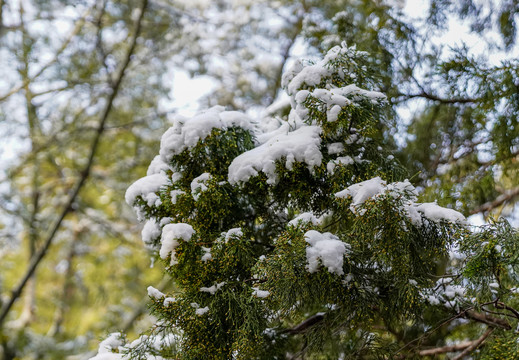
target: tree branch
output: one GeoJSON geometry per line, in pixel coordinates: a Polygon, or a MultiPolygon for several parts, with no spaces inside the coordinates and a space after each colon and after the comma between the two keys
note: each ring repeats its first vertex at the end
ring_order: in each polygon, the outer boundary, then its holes
{"type": "Polygon", "coordinates": [[[519,187],[516,188],[507,190],[503,193],[504,194],[499,195],[496,199],[490,202],[488,202],[471,211],[470,214],[475,214],[490,211],[510,200],[519,195],[519,187]]]}
{"type": "Polygon", "coordinates": [[[79,33],[90,10],[89,8],[81,17],[80,19],[76,21],[76,25],[72,31],[62,44],[60,48],[57,51],[55,55],[51,60],[41,67],[39,71],[31,77],[26,79],[20,84],[9,91],[5,94],[0,97],[0,102],[8,98],[12,95],[27,87],[27,86],[37,78],[48,68],[56,62],[57,62],[59,55],[61,55],[68,46],[74,37],[79,33]]]}
{"type": "Polygon", "coordinates": [[[429,349],[419,351],[418,355],[423,356],[433,356],[439,354],[447,353],[452,352],[456,352],[464,350],[472,345],[476,340],[472,341],[466,341],[458,344],[429,349]]]}
{"type": "Polygon", "coordinates": [[[492,327],[495,327],[507,330],[511,330],[512,328],[508,322],[502,319],[485,314],[478,313],[473,310],[467,310],[463,312],[466,317],[479,322],[484,323],[492,327]]]}
{"type": "Polygon", "coordinates": [[[486,339],[494,330],[493,328],[488,328],[482,336],[476,340],[474,340],[470,346],[466,348],[463,352],[454,358],[452,359],[455,360],[460,360],[467,355],[473,351],[483,343],[486,339]]]}
{"type": "Polygon", "coordinates": [[[445,104],[454,104],[475,103],[481,100],[477,98],[442,98],[432,94],[426,92],[426,91],[422,90],[421,92],[414,94],[399,94],[402,99],[396,102],[400,102],[405,101],[415,98],[422,98],[438,102],[445,104]]]}
{"type": "Polygon", "coordinates": [[[461,359],[468,354],[474,350],[493,332],[494,328],[489,327],[481,337],[475,340],[470,341],[466,341],[458,344],[429,349],[421,350],[417,355],[424,356],[434,356],[440,354],[453,352],[464,351],[457,356],[453,360],[457,359],[461,359]]]}
{"type": "Polygon", "coordinates": [[[4,321],[16,300],[19,298],[25,286],[46,254],[52,243],[64,219],[73,208],[73,205],[79,193],[90,174],[95,155],[109,115],[112,109],[114,100],[116,97],[126,70],[130,62],[135,49],[136,43],[141,30],[141,25],[144,13],[147,6],[147,0],[142,0],[139,16],[135,22],[135,30],[130,42],[130,46],[113,84],[105,107],[100,119],[96,134],[92,143],[90,152],[86,166],[81,172],[81,176],[74,188],[59,217],[45,241],[43,246],[35,255],[32,259],[26,272],[16,287],[12,290],[10,298],[3,305],[0,312],[0,328],[4,321]]]}
{"type": "Polygon", "coordinates": [[[304,332],[311,327],[319,323],[324,320],[325,316],[325,313],[318,313],[306,319],[297,325],[291,328],[283,330],[281,333],[287,333],[292,335],[299,334],[303,333],[304,332]]]}

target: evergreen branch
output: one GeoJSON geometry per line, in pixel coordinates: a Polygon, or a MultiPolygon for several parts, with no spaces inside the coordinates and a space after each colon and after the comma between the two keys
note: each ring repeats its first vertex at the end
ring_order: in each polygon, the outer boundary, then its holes
{"type": "Polygon", "coordinates": [[[479,347],[494,330],[494,328],[490,327],[485,332],[481,337],[476,340],[473,341],[471,345],[464,350],[464,351],[454,358],[452,359],[455,360],[460,360],[473,351],[479,347]]]}
{"type": "Polygon", "coordinates": [[[518,319],[519,319],[519,312],[513,308],[499,301],[495,303],[495,307],[499,309],[504,309],[509,311],[513,313],[514,316],[518,319]]]}
{"type": "Polygon", "coordinates": [[[489,314],[482,314],[477,312],[473,310],[467,310],[463,312],[466,317],[479,322],[484,323],[492,327],[500,328],[506,330],[511,330],[512,328],[508,322],[502,319],[488,315],[489,314]]]}
{"type": "Polygon", "coordinates": [[[515,187],[517,188],[507,190],[496,198],[495,200],[486,203],[474,209],[470,213],[471,215],[474,214],[486,212],[490,211],[512,199],[519,195],[519,187],[515,187]]]}
{"type": "MultiPolygon", "coordinates": [[[[149,301],[150,299],[148,295],[146,295],[139,304],[135,307],[133,312],[123,323],[121,327],[123,333],[126,333],[132,329],[135,325],[136,321],[148,308],[149,301]]],[[[156,288],[160,291],[164,291],[165,288],[170,284],[171,280],[169,276],[166,274],[156,288]]]]}
{"type": "Polygon", "coordinates": [[[47,253],[65,217],[73,210],[75,201],[89,176],[91,171],[97,149],[109,115],[112,109],[113,105],[127,68],[130,62],[136,46],[137,40],[141,30],[141,25],[145,10],[147,6],[147,0],[142,0],[140,11],[138,18],[135,22],[135,30],[130,42],[130,46],[121,66],[116,79],[113,84],[105,107],[100,119],[96,134],[92,143],[87,163],[81,174],[81,176],[68,199],[57,221],[45,241],[43,246],[33,257],[25,274],[17,285],[11,292],[11,296],[2,306],[0,310],[0,327],[1,327],[16,300],[20,297],[24,288],[47,253]]]}

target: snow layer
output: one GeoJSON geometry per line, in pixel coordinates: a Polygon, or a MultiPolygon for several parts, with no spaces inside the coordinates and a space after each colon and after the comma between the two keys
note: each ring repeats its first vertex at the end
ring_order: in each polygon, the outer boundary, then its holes
{"type": "Polygon", "coordinates": [[[148,296],[156,300],[159,300],[165,298],[165,294],[160,291],[152,286],[148,286],[147,290],[148,296]]]}
{"type": "Polygon", "coordinates": [[[201,308],[196,309],[195,313],[197,314],[195,315],[201,316],[208,312],[209,310],[210,309],[206,306],[207,307],[201,308]]]}
{"type": "Polygon", "coordinates": [[[211,133],[213,129],[227,129],[233,127],[240,127],[246,130],[254,131],[254,122],[246,115],[242,113],[234,111],[224,111],[224,106],[215,106],[191,118],[186,118],[181,116],[175,117],[173,126],[167,130],[161,138],[160,155],[163,162],[169,163],[174,155],[177,155],[187,149],[193,148],[200,140],[204,140],[211,133]]]}
{"type": "Polygon", "coordinates": [[[416,203],[417,197],[417,191],[408,180],[388,184],[379,177],[377,177],[352,185],[334,195],[338,198],[344,198],[351,197],[352,201],[350,207],[351,212],[357,213],[357,208],[367,200],[382,195],[389,195],[395,198],[402,198],[406,199],[403,203],[403,209],[413,224],[417,226],[423,225],[422,216],[428,220],[434,222],[439,222],[443,221],[462,224],[466,222],[465,217],[460,213],[454,210],[442,207],[434,203],[416,203]]]}
{"type": "Polygon", "coordinates": [[[384,192],[385,190],[386,182],[379,177],[375,177],[375,178],[352,185],[345,189],[335,194],[335,197],[340,198],[352,197],[352,206],[357,206],[364,203],[367,200],[371,198],[384,192]]]}
{"type": "Polygon", "coordinates": [[[304,234],[306,242],[311,245],[306,248],[307,268],[310,273],[316,272],[319,268],[319,260],[321,260],[323,266],[327,268],[329,272],[339,275],[343,275],[343,263],[344,257],[349,247],[349,245],[343,242],[336,236],[328,232],[326,233],[321,233],[314,230],[310,230],[304,234]]]}
{"type": "Polygon", "coordinates": [[[89,360],[123,360],[122,354],[111,352],[115,351],[119,352],[123,350],[124,341],[121,333],[112,333],[104,340],[99,344],[98,354],[89,360]]]}
{"type": "Polygon", "coordinates": [[[231,229],[224,233],[223,232],[226,244],[230,239],[235,237],[238,238],[244,235],[241,228],[233,228],[231,229]]]}
{"type": "Polygon", "coordinates": [[[147,174],[146,175],[148,176],[156,174],[160,174],[162,172],[166,173],[170,169],[168,165],[164,162],[162,160],[160,156],[161,155],[156,155],[150,164],[147,170],[147,174]]]}
{"type": "Polygon", "coordinates": [[[176,189],[178,190],[173,190],[170,192],[171,202],[173,205],[176,204],[178,196],[185,194],[185,191],[176,189]]]}
{"type": "Polygon", "coordinates": [[[133,207],[136,200],[139,195],[150,206],[156,205],[158,197],[155,193],[159,191],[161,187],[166,186],[169,182],[169,180],[165,173],[161,172],[161,173],[149,175],[142,178],[133,183],[127,190],[125,196],[126,203],[133,207]]]}
{"type": "Polygon", "coordinates": [[[181,239],[185,241],[189,241],[194,234],[194,230],[192,226],[188,224],[182,223],[177,223],[173,224],[169,224],[165,225],[162,231],[162,242],[159,254],[162,259],[166,259],[171,252],[171,260],[170,265],[176,265],[177,261],[175,254],[175,250],[179,244],[178,240],[181,239]]]}
{"type": "Polygon", "coordinates": [[[315,226],[321,225],[322,219],[317,217],[312,213],[310,212],[305,212],[300,214],[289,222],[288,224],[293,226],[297,226],[300,222],[303,223],[310,223],[315,226]]]}
{"type": "Polygon", "coordinates": [[[427,289],[422,292],[422,297],[428,302],[432,305],[440,305],[444,306],[448,308],[452,308],[461,302],[466,302],[470,300],[465,297],[466,293],[466,288],[460,285],[452,284],[453,279],[447,278],[440,278],[436,283],[435,288],[427,289]]]}
{"type": "Polygon", "coordinates": [[[327,169],[329,173],[333,174],[336,166],[341,164],[344,165],[350,165],[355,163],[356,162],[352,157],[348,156],[343,156],[345,157],[337,157],[336,159],[332,160],[327,163],[327,169]]]}
{"type": "Polygon", "coordinates": [[[211,249],[206,247],[202,247],[204,246],[201,247],[204,252],[201,259],[202,262],[207,262],[207,261],[212,259],[211,249]]]}
{"type": "Polygon", "coordinates": [[[150,218],[145,224],[143,228],[141,233],[143,242],[147,245],[151,245],[153,242],[153,240],[157,239],[161,234],[161,229],[159,223],[158,225],[156,221],[154,218],[150,218]]]}
{"type": "MultiPolygon", "coordinates": [[[[340,46],[336,46],[329,50],[325,57],[313,65],[305,66],[300,62],[296,62],[283,76],[282,81],[282,85],[290,96],[294,95],[297,97],[296,102],[303,102],[306,98],[307,93],[297,94],[299,90],[305,87],[313,87],[322,83],[324,79],[331,76],[334,70],[332,64],[339,58],[343,56],[348,57],[354,57],[355,53],[360,54],[353,47],[347,47],[345,43],[340,46]]],[[[311,95],[329,104],[328,108],[333,114],[329,114],[328,121],[335,121],[338,113],[340,109],[334,107],[334,105],[344,106],[352,102],[345,97],[351,98],[361,96],[376,101],[386,98],[385,95],[379,92],[363,90],[352,84],[345,87],[327,90],[318,88],[319,92],[314,91],[311,95]]],[[[341,77],[344,78],[344,73],[341,77]]]]}
{"type": "Polygon", "coordinates": [[[213,295],[222,287],[227,283],[225,282],[221,282],[219,283],[218,283],[209,287],[201,287],[200,290],[202,292],[207,292],[213,295]]]}
{"type": "Polygon", "coordinates": [[[252,295],[259,298],[265,298],[269,296],[270,294],[270,292],[265,290],[260,290],[259,288],[255,287],[253,287],[253,293],[252,295]]]}
{"type": "Polygon", "coordinates": [[[190,185],[192,195],[195,200],[195,201],[199,199],[200,193],[206,191],[208,188],[206,184],[206,182],[210,180],[213,177],[208,173],[204,173],[199,176],[193,179],[190,185]]]}
{"type": "MultiPolygon", "coordinates": [[[[136,347],[145,340],[150,338],[144,335],[135,340],[130,344],[125,344],[121,333],[112,333],[104,340],[99,345],[98,354],[88,360],[125,360],[124,352],[136,347]]],[[[154,340],[154,348],[159,349],[164,344],[170,343],[172,340],[164,337],[156,337],[154,340]]],[[[161,356],[157,356],[149,354],[145,354],[147,360],[164,360],[161,356]]]]}
{"type": "Polygon", "coordinates": [[[240,155],[234,159],[229,167],[228,177],[229,183],[234,184],[247,181],[252,177],[256,176],[261,172],[267,175],[267,183],[274,184],[278,181],[275,171],[277,161],[285,158],[285,167],[291,171],[294,162],[299,162],[306,163],[310,169],[321,164],[322,160],[322,155],[320,151],[321,140],[320,135],[322,129],[318,126],[303,126],[298,129],[287,133],[274,136],[263,144],[255,148],[240,155]]]}

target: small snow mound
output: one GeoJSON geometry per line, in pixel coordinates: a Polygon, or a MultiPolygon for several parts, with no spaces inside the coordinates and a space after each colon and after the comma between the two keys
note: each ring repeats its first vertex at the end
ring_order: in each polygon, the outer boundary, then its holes
{"type": "Polygon", "coordinates": [[[155,193],[159,191],[161,187],[166,186],[169,182],[169,180],[165,173],[161,172],[161,173],[149,175],[142,178],[133,183],[127,190],[125,196],[126,203],[132,207],[139,196],[145,201],[147,202],[148,206],[154,206],[158,198],[158,197],[155,193]]]}
{"type": "Polygon", "coordinates": [[[313,213],[309,212],[305,212],[300,214],[289,222],[288,224],[293,226],[297,226],[300,223],[310,223],[315,226],[321,225],[320,224],[322,220],[321,218],[317,218],[313,213]]]}
{"type": "Polygon", "coordinates": [[[221,282],[219,283],[218,283],[209,287],[201,287],[200,290],[202,292],[207,292],[213,295],[221,288],[227,283],[225,282],[221,282]]]}
{"type": "Polygon", "coordinates": [[[329,272],[339,275],[344,275],[343,266],[344,256],[349,248],[349,245],[341,241],[337,236],[330,233],[321,233],[314,230],[310,230],[304,234],[306,242],[311,245],[306,248],[307,264],[307,268],[310,273],[313,273],[317,271],[319,267],[319,260],[321,260],[323,266],[327,268],[329,272]]]}
{"type": "Polygon", "coordinates": [[[335,197],[340,198],[345,198],[348,196],[352,196],[352,206],[357,206],[364,203],[367,200],[371,198],[384,192],[386,187],[386,182],[379,177],[377,177],[352,185],[345,189],[335,194],[335,197]]]}
{"type": "Polygon", "coordinates": [[[463,224],[466,223],[466,218],[460,213],[454,210],[446,208],[440,206],[435,203],[424,203],[420,204],[417,204],[415,208],[418,212],[422,213],[425,217],[434,222],[446,221],[455,223],[459,223],[463,224]]]}
{"type": "Polygon", "coordinates": [[[175,254],[175,250],[179,244],[178,240],[189,241],[194,234],[194,230],[192,226],[188,224],[182,223],[166,224],[162,230],[162,242],[159,254],[162,259],[166,259],[171,252],[171,265],[175,265],[177,262],[175,254]]]}
{"type": "Polygon", "coordinates": [[[265,298],[269,296],[270,294],[270,292],[265,290],[260,290],[259,288],[255,287],[253,287],[253,293],[252,295],[259,298],[265,298]]]}
{"type": "Polygon", "coordinates": [[[256,176],[262,171],[267,177],[267,183],[274,184],[277,182],[276,167],[276,161],[285,159],[285,167],[289,170],[291,170],[295,162],[306,163],[310,171],[313,167],[321,165],[322,159],[322,155],[320,151],[321,140],[320,136],[322,129],[318,126],[303,126],[293,131],[282,134],[277,134],[261,145],[238,156],[233,160],[229,167],[228,174],[228,179],[230,184],[235,184],[241,182],[246,182],[252,177],[256,176]]]}
{"type": "Polygon", "coordinates": [[[160,291],[152,286],[149,286],[147,289],[148,296],[156,300],[160,300],[164,298],[165,298],[165,294],[160,291]]]}
{"type": "Polygon", "coordinates": [[[239,127],[253,132],[255,128],[255,123],[246,115],[242,113],[234,111],[224,111],[224,107],[220,106],[215,106],[191,118],[186,118],[181,116],[175,117],[173,126],[167,130],[161,138],[160,155],[163,162],[169,163],[172,157],[181,153],[185,150],[193,148],[200,140],[204,140],[215,129],[227,129],[233,127],[239,127]]]}
{"type": "Polygon", "coordinates": [[[243,236],[243,233],[241,228],[233,228],[222,234],[225,234],[225,242],[228,242],[231,238],[238,237],[236,238],[243,236]]]}
{"type": "Polygon", "coordinates": [[[122,360],[123,358],[122,354],[118,353],[123,350],[124,342],[123,337],[121,333],[112,333],[104,340],[99,344],[98,354],[89,360],[122,360]],[[118,352],[116,353],[112,351],[118,352]]]}
{"type": "Polygon", "coordinates": [[[153,240],[157,239],[161,234],[161,229],[159,224],[157,224],[156,220],[152,218],[145,223],[141,233],[143,242],[147,245],[150,246],[153,242],[153,240]]]}

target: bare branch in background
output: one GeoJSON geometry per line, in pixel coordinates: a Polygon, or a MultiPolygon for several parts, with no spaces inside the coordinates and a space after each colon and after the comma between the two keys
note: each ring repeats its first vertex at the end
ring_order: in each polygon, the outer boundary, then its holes
{"type": "Polygon", "coordinates": [[[11,292],[11,296],[3,305],[0,314],[0,326],[2,326],[7,316],[15,302],[20,296],[27,283],[45,256],[61,226],[62,222],[72,209],[78,195],[88,178],[94,161],[97,149],[109,115],[112,109],[114,100],[116,97],[127,68],[130,62],[135,49],[136,43],[141,30],[141,24],[147,5],[148,0],[143,0],[141,4],[140,11],[134,25],[134,32],[130,40],[130,45],[113,83],[110,93],[103,111],[99,120],[97,131],[90,148],[90,152],[86,166],[81,172],[81,176],[74,188],[61,212],[59,217],[45,241],[43,245],[32,259],[25,274],[11,292]]]}
{"type": "Polygon", "coordinates": [[[38,72],[29,78],[28,77],[22,81],[22,83],[12,89],[5,94],[0,96],[0,102],[5,100],[14,94],[25,88],[32,82],[38,78],[42,73],[55,63],[57,62],[59,57],[67,48],[76,35],[80,32],[91,9],[89,9],[78,19],[74,28],[56,52],[53,58],[40,68],[38,72]]]}

